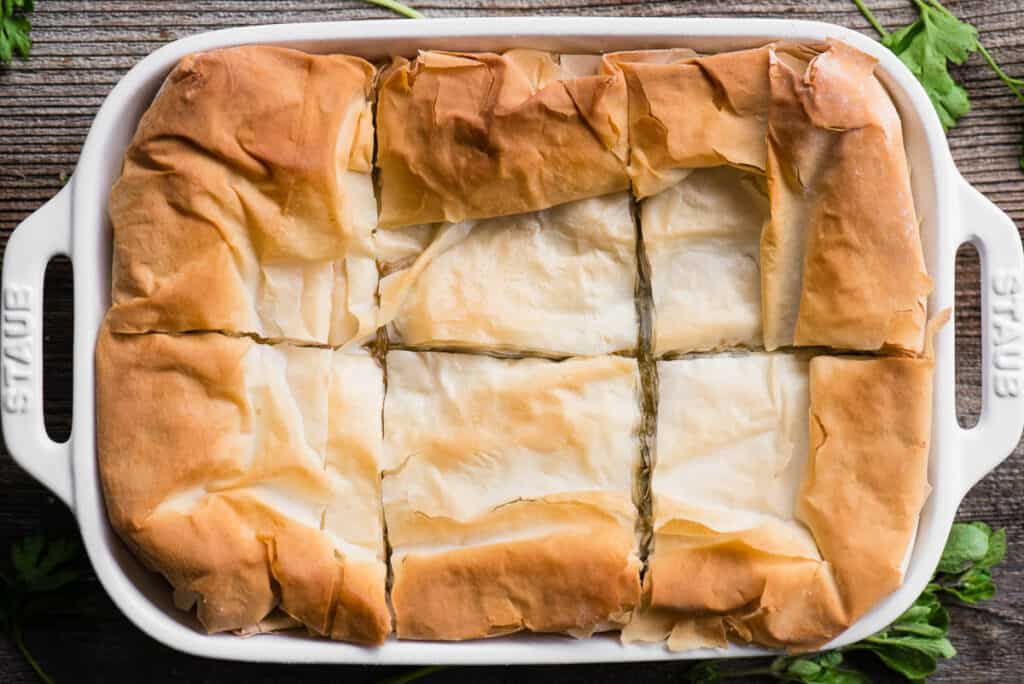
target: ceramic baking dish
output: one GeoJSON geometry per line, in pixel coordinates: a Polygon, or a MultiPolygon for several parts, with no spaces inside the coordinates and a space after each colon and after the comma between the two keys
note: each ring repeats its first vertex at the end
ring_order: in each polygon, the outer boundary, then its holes
{"type": "Polygon", "coordinates": [[[924,91],[900,61],[873,40],[836,25],[786,20],[577,18],[506,18],[346,22],[249,27],[205,33],[168,44],[142,61],[121,80],[102,106],[92,126],[73,177],[59,194],[18,226],[7,245],[2,278],[3,433],[16,461],[70,506],[78,520],[89,557],[102,584],[121,610],[144,631],[171,647],[203,656],[252,661],[404,664],[568,663],[750,655],[764,650],[739,647],[672,654],[660,645],[621,645],[614,634],[579,640],[558,636],[521,635],[463,643],[389,642],[376,649],[289,634],[274,634],[245,639],[230,635],[205,635],[191,616],[175,609],[165,580],[143,569],[108,526],[96,462],[93,354],[99,324],[109,304],[111,237],[106,211],[108,193],[120,170],[122,156],[139,119],[172,66],[186,53],[240,44],[275,44],[319,53],[342,52],[379,60],[393,54],[413,55],[417,49],[496,50],[522,46],[574,53],[684,46],[707,52],[753,47],[777,39],[814,42],[835,36],[880,59],[879,74],[901,111],[928,269],[936,284],[929,303],[932,312],[954,305],[954,258],[960,244],[974,242],[981,256],[983,405],[980,421],[972,430],[959,427],[955,412],[954,327],[948,324],[937,338],[933,441],[929,471],[932,493],[924,507],[903,586],[831,643],[836,646],[856,641],[885,626],[907,608],[929,580],[962,497],[976,482],[1012,452],[1024,426],[1024,320],[1018,311],[1024,292],[1024,252],[1014,222],[963,180],[954,166],[941,125],[924,91]],[[70,440],[58,444],[46,437],[42,409],[42,290],[45,265],[57,254],[70,256],[74,266],[74,420],[70,440]]]}

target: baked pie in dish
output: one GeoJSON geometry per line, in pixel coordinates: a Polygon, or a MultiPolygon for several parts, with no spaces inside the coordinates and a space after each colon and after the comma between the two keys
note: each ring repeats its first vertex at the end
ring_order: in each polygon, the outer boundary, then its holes
{"type": "Polygon", "coordinates": [[[570,56],[516,48],[502,54],[431,51],[374,65],[360,58],[248,45],[188,56],[173,70],[140,122],[109,201],[114,246],[112,303],[96,345],[98,453],[109,519],[130,550],[173,586],[175,601],[211,632],[251,633],[290,628],[369,645],[397,639],[462,640],[529,630],[581,637],[617,630],[627,642],[664,642],[674,650],[748,642],[805,651],[828,642],[898,586],[928,487],[932,368],[926,274],[899,118],[867,55],[836,41],[820,45],[781,43],[709,56],[680,48],[570,56]]]}

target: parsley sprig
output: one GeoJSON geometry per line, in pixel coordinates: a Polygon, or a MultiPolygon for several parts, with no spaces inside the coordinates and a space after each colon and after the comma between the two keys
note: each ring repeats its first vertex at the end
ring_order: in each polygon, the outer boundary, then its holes
{"type": "Polygon", "coordinates": [[[23,59],[27,58],[32,45],[30,34],[32,26],[26,15],[34,10],[34,0],[0,0],[0,63],[9,64],[15,53],[23,59]]]}
{"type": "Polygon", "coordinates": [[[867,684],[872,681],[866,673],[848,666],[859,664],[844,656],[861,653],[873,656],[886,668],[910,682],[922,681],[935,672],[938,660],[952,657],[957,653],[948,638],[951,617],[939,597],[944,595],[971,604],[991,598],[995,593],[990,569],[1003,560],[1006,552],[1005,530],[993,530],[984,522],[954,524],[933,579],[910,608],[885,629],[861,641],[839,649],[812,655],[780,656],[765,664],[750,665],[751,661],[712,660],[699,664],[687,673],[688,681],[697,684],[710,684],[740,677],[763,676],[783,681],[811,684],[867,684]]]}
{"type": "MultiPolygon", "coordinates": [[[[914,0],[920,15],[913,23],[897,31],[888,32],[862,0],[852,0],[880,37],[880,42],[896,54],[921,83],[936,109],[942,124],[947,131],[971,108],[967,91],[949,74],[949,64],[962,65],[971,55],[978,53],[1020,102],[1024,104],[1024,79],[1013,78],[1001,68],[987,49],[981,44],[976,27],[957,18],[937,0],[914,0]]],[[[1020,163],[1024,169],[1024,157],[1020,163]]]]}
{"type": "MultiPolygon", "coordinates": [[[[0,64],[10,64],[14,55],[26,60],[33,45],[30,35],[32,25],[27,15],[34,11],[35,0],[0,0],[0,64]]],[[[397,0],[364,0],[364,2],[378,6],[408,18],[419,19],[425,16],[415,9],[397,0]]]]}
{"type": "Polygon", "coordinates": [[[0,573],[0,624],[15,643],[16,647],[44,684],[53,684],[53,680],[42,668],[24,642],[23,627],[26,620],[47,613],[47,598],[77,579],[81,572],[71,564],[81,554],[77,542],[61,539],[47,543],[43,536],[30,536],[14,544],[10,549],[11,569],[0,573]]]}
{"type": "Polygon", "coordinates": [[[417,19],[424,18],[424,15],[415,9],[396,0],[363,0],[366,2],[384,8],[408,18],[417,19]]]}

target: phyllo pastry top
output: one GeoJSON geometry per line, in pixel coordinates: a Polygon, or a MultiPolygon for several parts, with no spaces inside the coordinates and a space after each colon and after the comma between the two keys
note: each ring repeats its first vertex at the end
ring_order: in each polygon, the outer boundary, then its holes
{"type": "Polygon", "coordinates": [[[922,346],[930,281],[925,268],[899,114],[874,72],[876,60],[840,41],[818,46],[777,43],[754,49],[705,55],[682,49],[611,53],[605,57],[605,70],[624,74],[629,94],[630,173],[635,193],[641,198],[657,194],[685,179],[694,169],[727,165],[767,175],[771,218],[760,239],[764,347],[770,350],[786,346],[822,346],[851,350],[894,349],[919,353],[922,346]]]}
{"type": "Polygon", "coordinates": [[[217,334],[173,335],[115,335],[104,326],[97,347],[97,446],[107,509],[113,527],[146,565],[163,574],[174,587],[176,606],[196,609],[198,619],[208,631],[257,631],[276,608],[315,633],[338,639],[379,644],[391,630],[385,595],[385,563],[378,460],[381,446],[382,371],[371,356],[287,345],[271,346],[217,334]]]}
{"type": "Polygon", "coordinates": [[[648,264],[653,307],[652,351],[659,356],[676,352],[684,353],[741,347],[756,348],[762,345],[759,245],[762,229],[768,218],[768,198],[762,177],[735,168],[723,167],[690,170],[686,178],[641,202],[641,225],[644,249],[648,264]]]}
{"type": "Polygon", "coordinates": [[[901,585],[904,561],[928,490],[927,467],[931,416],[931,361],[923,358],[812,357],[775,352],[693,358],[658,363],[660,393],[652,484],[654,533],[645,583],[645,606],[624,633],[625,640],[666,640],[673,650],[722,645],[731,639],[799,650],[818,649],[901,585]]]}
{"type": "Polygon", "coordinates": [[[260,632],[301,626],[322,636],[377,645],[393,631],[399,639],[462,640],[526,631],[584,635],[621,628],[623,640],[666,641],[673,650],[747,642],[802,651],[822,647],[897,588],[928,487],[934,331],[926,332],[927,277],[900,117],[868,56],[838,41],[812,45],[782,43],[710,55],[675,48],[577,56],[517,48],[501,54],[427,51],[377,70],[363,59],[266,47],[229,48],[186,57],[173,69],[139,124],[110,197],[114,249],[112,304],[96,347],[98,459],[111,525],[141,560],[172,583],[176,601],[211,631],[260,632]]]}
{"type": "Polygon", "coordinates": [[[821,346],[853,350],[894,349],[915,352],[922,350],[926,320],[926,299],[932,285],[925,266],[899,115],[890,97],[874,74],[875,59],[840,42],[831,42],[828,49],[808,60],[781,53],[773,54],[770,67],[771,94],[768,177],[772,217],[762,236],[761,258],[765,347],[771,349],[786,345],[821,346]]]}
{"type": "Polygon", "coordinates": [[[562,203],[627,189],[627,95],[621,73],[601,73],[601,57],[552,54],[533,50],[511,50],[503,54],[425,51],[412,61],[397,57],[380,78],[377,106],[377,165],[380,171],[381,205],[380,224],[384,227],[485,218],[544,209],[562,203]]]}
{"type": "Polygon", "coordinates": [[[376,278],[371,242],[377,214],[371,177],[373,145],[371,98],[374,68],[362,59],[340,55],[314,55],[279,48],[254,46],[225,49],[187,56],[172,71],[142,119],[125,156],[122,174],[111,192],[109,211],[113,229],[113,288],[109,323],[114,332],[218,330],[305,342],[343,344],[373,331],[376,278]]]}
{"type": "Polygon", "coordinates": [[[634,294],[637,279],[636,230],[629,195],[621,193],[580,200],[537,212],[455,224],[437,224],[384,231],[379,234],[384,274],[380,283],[380,323],[386,324],[390,343],[416,347],[455,348],[513,353],[528,352],[551,356],[595,355],[636,350],[638,338],[638,322],[634,294]]]}
{"type": "Polygon", "coordinates": [[[615,356],[555,361],[536,359],[514,360],[464,354],[393,351],[387,354],[388,385],[384,413],[385,467],[383,497],[394,579],[391,596],[398,637],[420,639],[468,639],[520,631],[567,632],[581,636],[623,625],[639,598],[639,571],[633,481],[640,464],[639,376],[636,361],[615,356]]]}
{"type": "Polygon", "coordinates": [[[658,193],[685,177],[688,169],[728,165],[764,172],[767,155],[766,131],[770,99],[768,67],[772,50],[801,55],[813,55],[812,49],[802,45],[779,43],[752,49],[701,55],[687,48],[617,52],[605,55],[605,70],[623,72],[628,86],[630,159],[629,170],[635,193],[641,198],[658,193]]]}

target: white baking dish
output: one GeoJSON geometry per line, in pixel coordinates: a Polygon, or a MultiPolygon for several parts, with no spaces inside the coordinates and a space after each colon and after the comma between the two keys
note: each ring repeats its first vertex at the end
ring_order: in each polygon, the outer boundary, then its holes
{"type": "Polygon", "coordinates": [[[932,452],[929,473],[933,491],[923,511],[903,586],[834,641],[833,646],[854,642],[885,626],[911,604],[931,576],[961,498],[973,485],[1014,450],[1024,425],[1024,324],[1015,320],[1013,304],[1024,296],[1024,252],[1013,222],[962,179],[953,163],[941,126],[922,88],[897,59],[873,40],[836,25],[785,20],[573,18],[523,18],[348,22],[250,27],[205,33],[169,44],[143,60],[122,79],[104,103],[91,128],[74,175],[63,190],[18,227],[7,245],[3,273],[3,431],[10,451],[19,464],[66,502],[76,514],[90,559],[101,582],[122,611],[144,631],[165,644],[200,656],[253,661],[407,664],[567,663],[751,655],[765,650],[737,647],[672,655],[660,645],[621,645],[612,634],[579,641],[565,637],[524,635],[464,643],[390,642],[376,649],[285,634],[247,638],[204,634],[191,616],[172,608],[169,588],[162,579],[140,567],[107,523],[96,464],[93,352],[100,321],[109,303],[111,243],[106,208],[108,194],[137,121],[173,65],[186,53],[248,43],[276,44],[316,52],[345,52],[373,59],[429,48],[484,50],[527,47],[576,52],[684,46],[710,52],[756,46],[772,40],[816,41],[835,36],[880,59],[880,74],[902,113],[928,269],[936,283],[929,305],[932,312],[954,305],[954,256],[961,243],[974,242],[982,262],[983,409],[979,423],[971,430],[960,429],[955,413],[954,328],[949,325],[938,335],[932,452]],[[67,254],[74,263],[74,422],[70,440],[58,445],[47,438],[42,417],[42,288],[45,265],[55,254],[67,254]]]}

